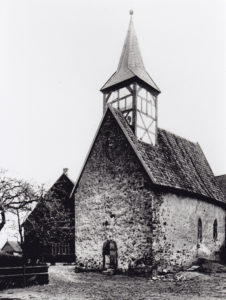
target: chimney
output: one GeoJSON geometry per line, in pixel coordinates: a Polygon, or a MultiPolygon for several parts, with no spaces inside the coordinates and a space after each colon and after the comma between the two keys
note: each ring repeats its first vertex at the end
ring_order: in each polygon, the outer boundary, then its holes
{"type": "Polygon", "coordinates": [[[63,168],[63,174],[68,175],[68,168],[63,168]]]}

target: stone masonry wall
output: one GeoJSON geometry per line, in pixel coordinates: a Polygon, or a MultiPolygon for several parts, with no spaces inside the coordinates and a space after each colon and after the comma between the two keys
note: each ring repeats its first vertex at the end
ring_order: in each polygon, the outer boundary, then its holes
{"type": "Polygon", "coordinates": [[[152,257],[151,248],[152,239],[151,218],[151,206],[153,195],[150,185],[150,181],[137,158],[134,152],[111,113],[110,110],[106,116],[85,167],[75,194],[75,241],[77,265],[89,269],[102,269],[103,265],[102,251],[104,242],[110,239],[116,242],[118,250],[118,268],[124,270],[131,268],[140,268],[151,264],[152,257]]]}
{"type": "Polygon", "coordinates": [[[153,237],[153,248],[154,264],[158,265],[160,269],[165,268],[179,267],[190,264],[199,257],[205,257],[214,258],[215,252],[219,251],[225,240],[225,211],[221,208],[215,205],[192,198],[184,197],[169,193],[161,196],[161,202],[159,198],[153,201],[153,222],[154,226],[153,237]],[[198,219],[201,218],[202,224],[202,242],[198,244],[198,219]],[[215,219],[217,219],[218,227],[218,236],[216,241],[214,241],[213,234],[213,224],[215,219]]]}

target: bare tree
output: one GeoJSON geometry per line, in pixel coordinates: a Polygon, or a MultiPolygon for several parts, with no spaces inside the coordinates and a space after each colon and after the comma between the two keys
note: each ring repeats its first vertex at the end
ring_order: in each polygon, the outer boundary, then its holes
{"type": "Polygon", "coordinates": [[[22,227],[23,222],[28,216],[29,215],[36,204],[34,203],[29,206],[22,209],[20,208],[12,210],[14,211],[9,212],[16,217],[12,219],[9,227],[12,231],[11,235],[18,239],[21,246],[23,246],[24,240],[23,225],[22,227]]]}
{"type": "Polygon", "coordinates": [[[32,203],[37,202],[40,197],[42,193],[42,189],[37,189],[31,184],[23,180],[18,179],[9,177],[7,177],[5,171],[0,170],[0,228],[0,232],[6,223],[6,213],[9,212],[13,213],[19,216],[19,212],[31,209],[32,203]]]}

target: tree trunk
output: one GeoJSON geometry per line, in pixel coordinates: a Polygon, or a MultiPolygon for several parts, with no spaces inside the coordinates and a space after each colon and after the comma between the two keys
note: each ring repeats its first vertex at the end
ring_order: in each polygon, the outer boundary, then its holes
{"type": "Polygon", "coordinates": [[[20,243],[21,247],[23,247],[23,243],[24,241],[22,229],[20,217],[19,210],[16,211],[17,214],[18,228],[20,239],[20,243]]]}
{"type": "Polygon", "coordinates": [[[0,232],[2,230],[6,222],[5,212],[3,208],[0,208],[1,219],[0,222],[0,232]]]}

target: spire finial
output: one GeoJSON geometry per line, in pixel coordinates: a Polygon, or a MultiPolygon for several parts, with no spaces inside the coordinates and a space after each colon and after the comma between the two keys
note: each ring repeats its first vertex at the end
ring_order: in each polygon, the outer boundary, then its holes
{"type": "Polygon", "coordinates": [[[136,77],[143,81],[159,93],[160,93],[158,88],[150,77],[145,68],[139,47],[135,31],[133,24],[133,16],[134,12],[131,8],[128,12],[130,16],[129,24],[126,36],[118,65],[117,70],[110,78],[100,90],[104,93],[110,91],[111,88],[117,85],[125,82],[131,80],[136,77]]]}

